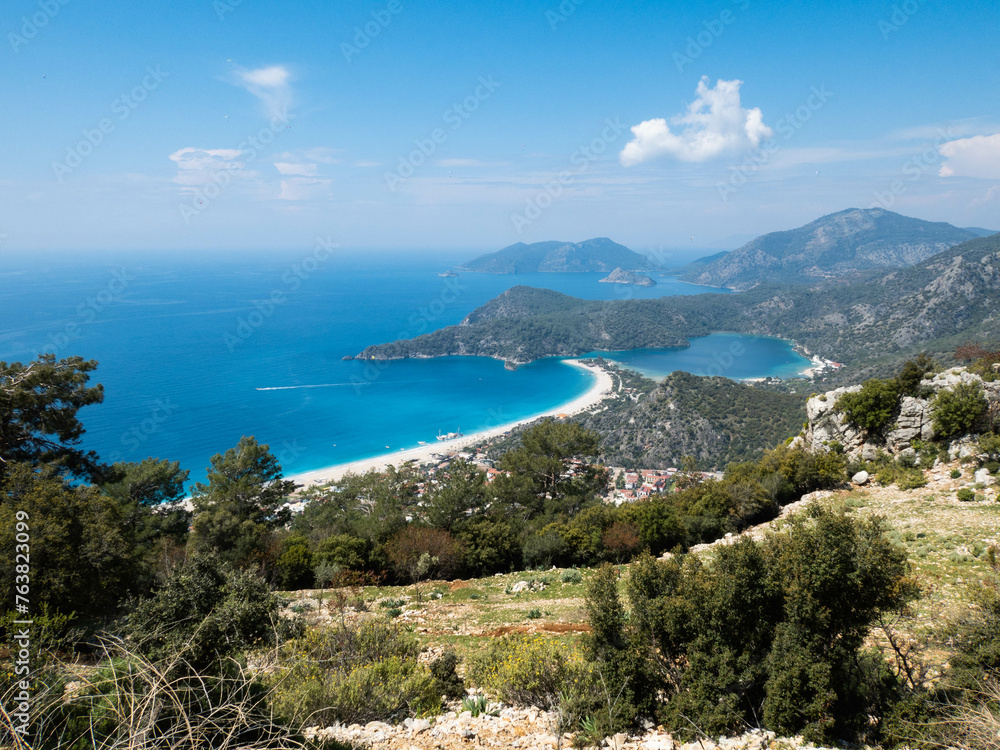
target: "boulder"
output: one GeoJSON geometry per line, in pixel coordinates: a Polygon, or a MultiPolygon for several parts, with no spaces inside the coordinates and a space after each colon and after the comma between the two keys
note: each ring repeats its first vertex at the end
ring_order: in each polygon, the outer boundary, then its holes
{"type": "Polygon", "coordinates": [[[987,468],[983,467],[975,472],[974,479],[976,483],[989,484],[990,482],[990,473],[987,468]]]}
{"type": "Polygon", "coordinates": [[[864,485],[869,481],[870,477],[869,472],[862,470],[854,475],[851,480],[853,484],[860,485],[864,485]]]}
{"type": "Polygon", "coordinates": [[[429,721],[425,719],[413,718],[406,718],[403,722],[404,726],[414,734],[416,734],[428,730],[431,726],[429,721]]]}

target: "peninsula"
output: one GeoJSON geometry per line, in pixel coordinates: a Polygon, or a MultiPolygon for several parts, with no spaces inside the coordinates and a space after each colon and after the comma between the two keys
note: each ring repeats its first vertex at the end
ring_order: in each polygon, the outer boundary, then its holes
{"type": "Polygon", "coordinates": [[[493,357],[517,366],[547,356],[575,357],[589,352],[688,345],[688,338],[720,331],[768,335],[791,339],[806,348],[852,366],[907,357],[917,350],[947,351],[958,341],[1000,336],[1000,319],[995,308],[1000,286],[1000,235],[966,241],[908,268],[893,271],[849,286],[831,282],[816,290],[803,285],[761,284],[742,294],[713,294],[614,301],[588,301],[546,290],[515,286],[469,314],[461,323],[413,338],[368,347],[357,356],[363,359],[391,359],[461,355],[493,357]]]}

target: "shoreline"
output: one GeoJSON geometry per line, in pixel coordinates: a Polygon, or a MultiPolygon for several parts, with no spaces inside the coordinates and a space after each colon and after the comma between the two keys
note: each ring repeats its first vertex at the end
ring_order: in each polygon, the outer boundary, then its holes
{"type": "Polygon", "coordinates": [[[323,484],[341,479],[346,473],[363,474],[373,469],[381,469],[391,465],[397,467],[409,461],[423,462],[431,459],[433,454],[454,452],[502,434],[516,427],[544,417],[571,416],[592,408],[609,396],[614,396],[613,379],[607,371],[600,367],[585,364],[577,359],[561,360],[568,365],[587,371],[594,376],[594,382],[588,390],[580,396],[546,411],[486,429],[455,439],[357,460],[299,473],[285,478],[305,486],[323,484]]]}

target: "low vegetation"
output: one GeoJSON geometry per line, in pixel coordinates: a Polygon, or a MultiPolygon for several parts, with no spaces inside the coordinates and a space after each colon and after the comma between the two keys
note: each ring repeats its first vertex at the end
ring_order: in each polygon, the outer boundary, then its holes
{"type": "MultiPolygon", "coordinates": [[[[965,546],[959,530],[937,542],[871,514],[872,497],[850,492],[839,507],[815,505],[786,518],[779,514],[811,492],[841,489],[856,468],[841,451],[813,453],[783,444],[727,466],[719,481],[683,470],[670,493],[617,507],[601,500],[608,481],[597,434],[575,423],[542,422],[501,457],[491,483],[478,468],[457,460],[431,484],[410,468],[350,477],[334,486],[310,488],[305,512],[289,519],[283,500],[291,488],[268,448],[249,437],[213,459],[207,482],[195,486],[193,517],[176,504],[187,475],[173,462],[157,459],[109,466],[77,449],[76,410],[102,396],[86,384],[93,363],[45,358],[29,366],[0,366],[0,547],[0,596],[14,602],[18,535],[31,529],[35,656],[30,677],[4,671],[0,684],[5,707],[29,679],[34,720],[23,738],[10,715],[0,716],[4,741],[38,749],[149,746],[234,748],[306,747],[306,728],[319,725],[434,717],[451,701],[468,701],[480,714],[495,711],[495,701],[550,708],[583,745],[650,720],[685,738],[762,727],[823,742],[978,744],[996,725],[995,691],[1000,680],[1000,586],[993,541],[965,546]],[[956,599],[956,616],[915,626],[921,591],[948,590],[959,569],[972,590],[956,599]],[[731,537],[768,521],[772,531],[731,537]],[[448,615],[432,626],[426,619],[435,608],[448,615]],[[283,598],[274,587],[311,590],[283,598]]],[[[866,466],[876,479],[928,507],[989,515],[995,491],[975,473],[1000,469],[1000,437],[985,432],[955,479],[949,468],[924,473],[949,453],[943,444],[917,444],[907,457],[881,456],[866,466]]],[[[960,430],[990,425],[977,393],[957,392],[937,405],[936,416],[960,430]]],[[[926,371],[919,362],[881,391],[912,392],[926,371]]],[[[9,611],[0,621],[9,642],[17,615],[9,611]]],[[[861,400],[849,405],[858,421],[868,419],[861,400]]]]}

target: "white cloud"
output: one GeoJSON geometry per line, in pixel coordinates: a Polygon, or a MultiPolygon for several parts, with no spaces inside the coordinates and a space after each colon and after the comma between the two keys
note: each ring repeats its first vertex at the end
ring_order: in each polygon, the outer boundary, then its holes
{"type": "Polygon", "coordinates": [[[947,159],[940,168],[939,175],[943,177],[959,176],[992,179],[1000,179],[1000,133],[987,136],[978,136],[946,142],[939,147],[939,152],[947,159]]]}
{"type": "Polygon", "coordinates": [[[336,156],[341,150],[328,147],[314,147],[303,152],[304,157],[308,160],[328,164],[340,163],[340,159],[336,156]]]}
{"type": "Polygon", "coordinates": [[[245,164],[237,159],[242,153],[237,149],[202,149],[191,147],[185,147],[169,155],[169,159],[176,163],[178,172],[173,181],[186,187],[193,187],[203,185],[212,181],[214,176],[223,171],[231,173],[242,171],[245,164]]]}
{"type": "Polygon", "coordinates": [[[773,135],[772,129],[764,124],[760,108],[744,109],[741,105],[739,89],[743,82],[718,80],[714,88],[708,88],[708,77],[703,77],[697,86],[697,98],[689,105],[686,113],[672,117],[669,126],[665,119],[659,118],[644,121],[631,128],[634,137],[620,153],[620,162],[627,167],[655,158],[664,156],[687,162],[701,162],[729,153],[735,153],[758,146],[762,140],[773,135]],[[678,126],[679,132],[671,131],[670,125],[678,126]]]}
{"type": "Polygon", "coordinates": [[[316,200],[328,198],[331,180],[302,177],[291,177],[281,181],[281,189],[278,196],[278,200],[295,201],[316,200]]]}
{"type": "Polygon", "coordinates": [[[245,89],[261,101],[269,117],[285,118],[292,101],[291,78],[291,73],[286,67],[279,65],[251,70],[239,69],[235,72],[237,85],[245,89]]]}
{"type": "Polygon", "coordinates": [[[316,164],[297,164],[281,162],[275,162],[274,165],[280,174],[284,175],[307,176],[316,176],[318,173],[318,168],[316,164]]]}

